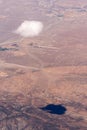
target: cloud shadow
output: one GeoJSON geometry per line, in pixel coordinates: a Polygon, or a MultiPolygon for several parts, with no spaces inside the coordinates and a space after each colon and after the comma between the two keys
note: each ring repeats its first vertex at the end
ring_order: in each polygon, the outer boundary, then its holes
{"type": "Polygon", "coordinates": [[[50,104],[46,106],[41,108],[40,109],[49,113],[54,114],[61,115],[66,114],[64,113],[68,110],[62,105],[60,104],[58,105],[50,104]]]}

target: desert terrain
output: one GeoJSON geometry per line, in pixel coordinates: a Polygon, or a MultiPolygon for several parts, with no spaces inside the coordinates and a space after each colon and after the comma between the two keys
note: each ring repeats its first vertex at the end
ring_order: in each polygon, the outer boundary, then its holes
{"type": "Polygon", "coordinates": [[[8,1],[4,0],[0,0],[0,130],[87,130],[87,0],[81,0],[77,1],[73,0],[31,0],[10,0],[8,1]],[[37,20],[42,22],[44,26],[43,30],[39,36],[33,37],[29,37],[25,38],[18,35],[14,33],[15,29],[25,20],[37,20]]]}

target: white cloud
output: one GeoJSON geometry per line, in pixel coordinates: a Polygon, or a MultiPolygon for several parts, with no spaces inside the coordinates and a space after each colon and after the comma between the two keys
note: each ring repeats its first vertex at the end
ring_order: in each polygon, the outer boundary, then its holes
{"type": "Polygon", "coordinates": [[[17,29],[15,32],[15,33],[20,35],[24,37],[31,37],[38,36],[41,32],[43,28],[43,26],[42,22],[38,21],[24,21],[17,29]]]}

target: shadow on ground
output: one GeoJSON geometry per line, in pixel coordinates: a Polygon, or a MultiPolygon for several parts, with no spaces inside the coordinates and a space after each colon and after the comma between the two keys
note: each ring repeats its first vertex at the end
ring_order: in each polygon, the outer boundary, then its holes
{"type": "Polygon", "coordinates": [[[46,111],[49,113],[54,114],[61,115],[66,114],[64,113],[68,110],[62,105],[60,104],[58,105],[50,104],[44,107],[40,108],[41,110],[46,111]]]}

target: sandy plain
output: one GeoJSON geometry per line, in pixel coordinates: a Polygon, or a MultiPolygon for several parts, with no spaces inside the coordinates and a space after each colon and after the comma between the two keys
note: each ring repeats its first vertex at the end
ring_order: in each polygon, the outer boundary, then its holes
{"type": "Polygon", "coordinates": [[[73,0],[57,0],[41,0],[43,1],[37,0],[17,0],[17,2],[13,0],[9,0],[8,2],[4,0],[0,0],[0,130],[87,130],[87,2],[86,0],[82,1],[82,0],[77,1],[73,0]],[[12,33],[18,26],[22,22],[27,19],[28,20],[41,20],[44,24],[44,28],[42,33],[38,37],[28,38],[22,38],[13,33],[12,33]],[[67,112],[59,114],[55,112],[51,112],[51,108],[47,109],[49,105],[57,107],[59,105],[65,108],[67,112]]]}

